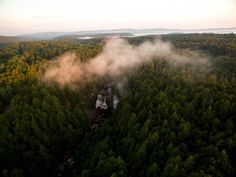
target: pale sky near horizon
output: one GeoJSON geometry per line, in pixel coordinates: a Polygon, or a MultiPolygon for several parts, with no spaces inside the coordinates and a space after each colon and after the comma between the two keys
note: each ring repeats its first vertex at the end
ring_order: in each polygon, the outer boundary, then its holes
{"type": "Polygon", "coordinates": [[[172,28],[188,29],[217,28],[236,27],[236,0],[0,0],[0,35],[15,35],[38,32],[61,31],[73,31],[107,29],[116,29],[133,28],[137,29],[158,28],[172,28]]]}

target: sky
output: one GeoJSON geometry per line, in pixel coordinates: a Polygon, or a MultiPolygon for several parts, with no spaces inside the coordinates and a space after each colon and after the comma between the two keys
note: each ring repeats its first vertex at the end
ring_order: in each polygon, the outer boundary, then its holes
{"type": "Polygon", "coordinates": [[[115,29],[124,29],[128,28],[139,29],[157,28],[186,29],[220,28],[236,27],[236,0],[0,0],[0,35],[16,35],[39,32],[54,32],[92,30],[115,29]]]}

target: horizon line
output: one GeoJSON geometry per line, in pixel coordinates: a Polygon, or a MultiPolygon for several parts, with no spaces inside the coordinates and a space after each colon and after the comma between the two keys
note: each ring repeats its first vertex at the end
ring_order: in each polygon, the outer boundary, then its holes
{"type": "Polygon", "coordinates": [[[85,32],[102,31],[111,31],[128,30],[153,30],[157,29],[162,30],[179,30],[186,31],[203,30],[209,30],[226,29],[236,29],[236,26],[231,26],[233,27],[219,27],[201,28],[168,28],[162,27],[144,28],[118,28],[104,29],[86,30],[82,30],[64,31],[45,31],[33,32],[20,34],[10,35],[6,35],[0,34],[0,36],[16,37],[19,36],[30,35],[44,33],[66,33],[81,32],[85,32]]]}

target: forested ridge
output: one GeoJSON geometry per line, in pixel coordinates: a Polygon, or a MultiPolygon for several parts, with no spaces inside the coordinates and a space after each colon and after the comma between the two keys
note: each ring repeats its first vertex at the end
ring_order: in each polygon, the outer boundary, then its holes
{"type": "MultiPolygon", "coordinates": [[[[100,53],[103,46],[103,40],[91,40],[87,41],[69,40],[41,41],[16,43],[0,47],[0,174],[5,177],[16,176],[34,177],[41,176],[51,176],[58,161],[69,148],[75,147],[75,159],[73,167],[64,176],[87,177],[131,177],[135,176],[160,177],[180,176],[203,177],[232,177],[236,175],[236,133],[235,129],[236,115],[236,34],[175,34],[161,36],[162,40],[171,42],[177,49],[192,50],[203,53],[209,57],[210,67],[202,66],[200,68],[190,65],[174,66],[164,60],[155,60],[138,68],[136,72],[126,75],[127,80],[124,84],[118,109],[110,115],[100,128],[94,131],[89,130],[88,110],[93,106],[96,95],[110,78],[103,78],[80,89],[60,88],[55,85],[48,85],[40,80],[50,61],[65,52],[72,51],[84,62],[100,53]]],[[[128,41],[135,45],[147,40],[153,40],[153,36],[129,38],[128,41]]]]}

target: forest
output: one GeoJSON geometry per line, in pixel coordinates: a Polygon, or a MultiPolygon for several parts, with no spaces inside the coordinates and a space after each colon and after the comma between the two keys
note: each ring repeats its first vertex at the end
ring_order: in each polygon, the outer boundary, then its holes
{"type": "Polygon", "coordinates": [[[236,177],[236,34],[171,34],[159,36],[147,36],[127,38],[130,44],[138,45],[146,41],[151,41],[155,38],[170,42],[178,51],[194,51],[208,57],[211,64],[209,68],[188,64],[179,66],[175,66],[164,59],[153,60],[140,66],[133,72],[128,72],[118,77],[123,82],[121,91],[115,83],[114,88],[120,94],[120,102],[117,109],[111,113],[98,129],[91,131],[89,124],[89,112],[94,105],[95,96],[107,83],[114,82],[109,76],[98,77],[81,88],[59,87],[55,84],[50,85],[41,80],[45,71],[53,60],[66,52],[74,52],[83,64],[103,51],[104,39],[79,40],[71,39],[24,42],[0,45],[0,176],[7,177],[47,177],[56,176],[55,169],[66,153],[73,149],[73,164],[65,170],[62,176],[79,177],[187,177],[236,177]]]}

